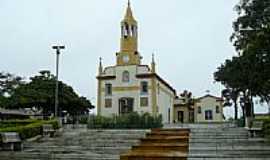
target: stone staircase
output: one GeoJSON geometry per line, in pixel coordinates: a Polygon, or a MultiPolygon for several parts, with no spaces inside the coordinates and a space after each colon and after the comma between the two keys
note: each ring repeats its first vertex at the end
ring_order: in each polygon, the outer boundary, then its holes
{"type": "Polygon", "coordinates": [[[120,156],[120,160],[154,160],[152,159],[159,160],[186,160],[188,156],[189,136],[189,129],[153,129],[151,132],[146,135],[146,137],[141,139],[141,143],[138,145],[133,146],[131,150],[126,153],[125,153],[120,156]]]}
{"type": "Polygon", "coordinates": [[[229,127],[216,127],[212,128],[196,126],[197,127],[191,128],[190,140],[189,145],[189,160],[249,160],[270,160],[270,144],[265,139],[261,138],[249,138],[247,130],[245,128],[229,127]]]}
{"type": "Polygon", "coordinates": [[[214,125],[208,124],[200,124],[182,125],[174,124],[176,125],[164,126],[168,129],[138,130],[88,130],[85,128],[79,128],[75,129],[69,128],[65,128],[61,134],[53,138],[46,137],[34,142],[25,142],[23,152],[12,152],[0,151],[0,160],[86,160],[120,160],[135,160],[187,160],[185,159],[194,160],[270,160],[270,144],[264,138],[249,138],[247,130],[243,128],[239,128],[225,124],[218,124],[214,125]]]}
{"type": "Polygon", "coordinates": [[[65,129],[60,136],[52,138],[47,137],[35,142],[24,142],[24,151],[20,152],[6,152],[0,151],[0,160],[6,160],[10,159],[15,160],[119,160],[119,155],[125,152],[138,143],[141,138],[145,137],[147,130],[104,130],[70,129],[65,129]]]}

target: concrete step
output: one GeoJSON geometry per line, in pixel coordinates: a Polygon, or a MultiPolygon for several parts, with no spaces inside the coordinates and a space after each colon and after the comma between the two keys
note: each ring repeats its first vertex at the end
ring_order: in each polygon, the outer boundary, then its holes
{"type": "Polygon", "coordinates": [[[184,131],[186,132],[179,132],[165,131],[160,132],[154,131],[155,132],[147,133],[146,136],[166,136],[164,137],[169,136],[189,136],[189,132],[184,131]]]}
{"type": "Polygon", "coordinates": [[[151,132],[169,132],[167,131],[172,132],[190,132],[190,129],[188,128],[155,128],[157,129],[152,129],[151,132]]]}
{"type": "Polygon", "coordinates": [[[59,154],[45,153],[47,152],[41,153],[1,153],[0,151],[1,156],[1,160],[3,159],[4,160],[10,159],[15,160],[119,160],[119,156],[118,155],[102,154],[93,154],[95,153],[87,154],[77,154],[73,153],[65,154],[59,154]]]}
{"type": "Polygon", "coordinates": [[[189,160],[248,160],[261,160],[270,159],[270,144],[266,143],[266,139],[251,139],[248,137],[248,133],[246,129],[242,128],[218,128],[214,129],[198,128],[192,128],[191,131],[189,143],[189,160]]]}
{"type": "Polygon", "coordinates": [[[270,146],[268,145],[245,145],[239,146],[241,145],[227,146],[219,145],[217,146],[204,146],[203,148],[200,146],[189,146],[189,149],[190,151],[195,150],[238,150],[242,151],[243,149],[243,151],[247,150],[262,151],[270,151],[270,146]]]}
{"type": "Polygon", "coordinates": [[[170,137],[170,136],[165,138],[157,137],[151,137],[143,138],[141,139],[141,143],[187,143],[189,141],[189,137],[187,136],[179,136],[173,137],[175,136],[170,137]]]}
{"type": "Polygon", "coordinates": [[[250,137],[246,136],[244,136],[240,135],[242,136],[232,135],[197,135],[195,136],[193,135],[189,138],[194,139],[247,139],[250,137]]]}
{"type": "Polygon", "coordinates": [[[238,143],[232,142],[225,142],[221,143],[211,142],[208,143],[204,142],[190,142],[189,145],[190,148],[197,147],[235,147],[250,146],[260,146],[265,147],[270,145],[263,143],[258,143],[242,142],[236,142],[238,143]]]}
{"type": "Polygon", "coordinates": [[[155,150],[156,151],[168,151],[172,150],[173,151],[177,151],[188,152],[188,147],[187,143],[186,145],[175,145],[169,144],[163,145],[165,144],[157,145],[150,144],[148,145],[140,145],[134,146],[133,145],[132,150],[137,151],[147,151],[145,150],[151,151],[155,150]]]}
{"type": "Polygon", "coordinates": [[[194,132],[203,132],[207,131],[212,132],[239,132],[243,133],[248,131],[244,128],[217,128],[213,129],[209,128],[192,128],[190,129],[191,133],[194,132]]]}
{"type": "Polygon", "coordinates": [[[230,133],[232,132],[219,132],[221,133],[213,132],[193,132],[189,134],[191,135],[189,136],[193,136],[208,135],[224,135],[239,136],[247,136],[248,134],[249,133],[244,133],[234,132],[230,133]]]}
{"type": "Polygon", "coordinates": [[[111,135],[113,136],[107,135],[102,135],[98,136],[100,135],[87,136],[83,136],[84,139],[86,140],[90,140],[103,139],[107,139],[105,140],[110,139],[124,140],[129,139],[139,139],[145,137],[144,135],[130,135],[126,134],[128,135],[118,135],[120,136],[114,135],[115,136],[111,135]]]}
{"type": "Polygon", "coordinates": [[[134,133],[137,134],[139,133],[144,134],[146,132],[150,132],[150,130],[146,129],[139,130],[133,129],[118,129],[120,130],[114,129],[116,130],[109,129],[105,130],[107,129],[94,130],[90,130],[90,129],[85,132],[82,133],[100,133],[98,134],[102,133],[106,133],[119,134],[130,134],[134,133]]]}
{"type": "Polygon", "coordinates": [[[43,152],[44,150],[51,153],[61,153],[68,152],[66,153],[77,151],[77,153],[88,152],[88,151],[91,152],[101,154],[115,154],[117,155],[130,149],[132,148],[130,146],[120,147],[122,146],[106,147],[99,146],[99,147],[96,146],[92,147],[74,146],[61,147],[57,146],[48,146],[47,148],[45,147],[26,147],[24,150],[24,152],[29,152],[34,153],[43,152]]]}
{"type": "Polygon", "coordinates": [[[270,150],[261,150],[245,149],[239,150],[241,149],[216,149],[193,149],[189,150],[189,152],[190,155],[196,154],[194,155],[207,155],[205,154],[214,155],[238,155],[246,155],[248,158],[251,155],[266,155],[270,156],[270,150]]]}
{"type": "Polygon", "coordinates": [[[199,130],[195,129],[197,130],[193,130],[189,133],[193,134],[194,132],[194,134],[198,133],[205,134],[242,134],[244,135],[249,133],[245,130],[243,131],[226,130],[213,130],[215,131],[211,130],[203,130],[197,129],[199,130]]]}
{"type": "Polygon", "coordinates": [[[268,160],[269,160],[270,154],[268,153],[262,154],[264,153],[258,154],[252,154],[254,153],[246,154],[236,153],[226,154],[222,154],[218,152],[219,153],[191,153],[187,156],[190,158],[201,158],[205,159],[212,158],[219,158],[217,159],[223,158],[221,159],[226,158],[226,159],[228,158],[232,158],[230,159],[235,158],[268,158],[268,160]]]}
{"type": "Polygon", "coordinates": [[[131,151],[127,153],[121,155],[120,158],[122,160],[151,160],[155,159],[160,160],[186,160],[188,155],[186,154],[188,153],[177,151],[158,151],[160,150],[156,151],[154,150],[150,151],[146,150],[147,151],[138,150],[140,151],[131,151]]]}
{"type": "Polygon", "coordinates": [[[255,158],[250,158],[244,157],[246,158],[236,157],[192,157],[194,158],[189,157],[188,160],[269,160],[269,158],[265,157],[257,158],[259,157],[255,158]]]}
{"type": "Polygon", "coordinates": [[[131,150],[127,153],[121,154],[120,159],[123,160],[151,160],[155,159],[160,160],[186,160],[188,155],[188,153],[189,129],[152,129],[152,132],[147,134],[146,138],[141,138],[141,143],[138,145],[133,146],[131,150]]]}
{"type": "Polygon", "coordinates": [[[76,143],[77,144],[73,143],[72,144],[70,143],[66,143],[66,145],[64,144],[51,144],[45,143],[47,144],[33,145],[26,145],[25,144],[26,148],[30,148],[41,147],[46,148],[44,149],[48,148],[47,146],[65,147],[68,146],[80,146],[85,148],[98,147],[130,147],[130,146],[138,144],[140,142],[137,140],[135,140],[131,142],[123,141],[115,143],[106,143],[105,141],[97,142],[92,142],[76,143]]]}
{"type": "Polygon", "coordinates": [[[83,128],[77,130],[67,129],[69,130],[64,130],[60,136],[52,138],[48,137],[45,137],[35,142],[24,142],[25,149],[21,152],[0,152],[0,160],[5,160],[9,159],[16,160],[74,160],[119,160],[119,155],[131,149],[131,146],[135,145],[139,143],[139,139],[145,137],[146,130],[88,130],[83,128]]]}

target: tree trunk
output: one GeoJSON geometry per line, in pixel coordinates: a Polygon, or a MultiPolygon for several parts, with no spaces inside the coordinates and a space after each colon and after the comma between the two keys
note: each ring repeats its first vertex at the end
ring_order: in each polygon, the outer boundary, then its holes
{"type": "Polygon", "coordinates": [[[234,111],[235,109],[234,114],[235,112],[234,119],[237,120],[238,118],[238,110],[237,101],[235,99],[234,104],[234,111]]]}
{"type": "Polygon", "coordinates": [[[252,115],[252,103],[250,99],[248,99],[245,104],[246,114],[246,121],[245,119],[246,122],[245,127],[250,128],[251,128],[253,118],[252,115]]]}
{"type": "Polygon", "coordinates": [[[242,111],[243,116],[242,114],[243,122],[243,126],[245,126],[246,122],[245,124],[246,114],[245,108],[246,107],[242,106],[241,105],[242,111]]]}

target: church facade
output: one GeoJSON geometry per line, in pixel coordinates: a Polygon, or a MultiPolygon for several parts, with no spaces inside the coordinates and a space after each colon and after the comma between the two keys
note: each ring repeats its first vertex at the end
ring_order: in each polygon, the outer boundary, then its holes
{"type": "Polygon", "coordinates": [[[103,67],[101,60],[100,60],[98,76],[97,75],[98,84],[97,111],[98,115],[106,116],[117,115],[133,112],[143,113],[147,112],[153,115],[162,115],[164,123],[169,123],[173,121],[173,109],[176,92],[169,84],[156,73],[156,66],[154,56],[152,58],[151,66],[141,64],[142,57],[138,49],[138,26],[131,9],[130,2],[128,5],[125,16],[121,24],[121,40],[120,51],[116,53],[116,64],[113,66],[103,67]]]}
{"type": "MultiPolygon", "coordinates": [[[[120,51],[116,53],[116,65],[103,67],[101,59],[100,60],[97,79],[98,80],[97,99],[97,114],[103,116],[119,115],[133,112],[144,113],[149,113],[155,116],[158,115],[162,115],[163,123],[170,123],[175,122],[186,123],[203,121],[201,117],[197,118],[201,114],[197,114],[196,106],[188,106],[179,99],[177,97],[176,90],[159,75],[156,71],[156,65],[154,55],[152,55],[152,60],[151,65],[146,65],[141,63],[142,57],[138,49],[138,25],[133,15],[129,1],[124,18],[121,23],[120,47],[120,51]]],[[[207,121],[211,123],[211,120],[207,121]]],[[[217,113],[213,111],[212,113],[217,113]]]]}

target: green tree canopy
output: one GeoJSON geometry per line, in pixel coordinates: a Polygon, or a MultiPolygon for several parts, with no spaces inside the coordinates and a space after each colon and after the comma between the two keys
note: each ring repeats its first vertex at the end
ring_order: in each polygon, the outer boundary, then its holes
{"type": "Polygon", "coordinates": [[[238,14],[238,18],[233,24],[234,32],[231,37],[231,41],[232,41],[239,56],[226,60],[217,70],[214,74],[215,80],[222,83],[226,87],[227,91],[225,89],[224,94],[228,91],[231,93],[230,98],[234,98],[236,104],[238,98],[245,104],[243,108],[248,115],[253,112],[253,97],[260,97],[262,101],[270,102],[270,1],[258,0],[241,0],[235,7],[238,14]]]}
{"type": "MultiPolygon", "coordinates": [[[[30,78],[31,82],[23,84],[16,88],[13,95],[10,97],[11,101],[9,107],[14,108],[27,108],[36,107],[40,109],[43,109],[44,113],[54,113],[55,92],[55,88],[56,80],[55,76],[50,73],[50,71],[42,71],[37,75],[30,78]]],[[[90,109],[94,108],[90,101],[85,98],[86,97],[81,97],[77,95],[71,86],[69,86],[61,81],[59,81],[59,110],[65,110],[71,114],[74,115],[78,114],[82,114],[90,109]]]]}
{"type": "Polygon", "coordinates": [[[270,99],[270,42],[270,1],[260,0],[241,0],[239,4],[235,7],[239,15],[233,26],[235,31],[231,36],[231,40],[233,41],[234,45],[240,56],[240,61],[246,68],[242,71],[246,80],[243,86],[247,89],[251,89],[253,96],[259,96],[264,101],[269,101],[270,99]]]}

